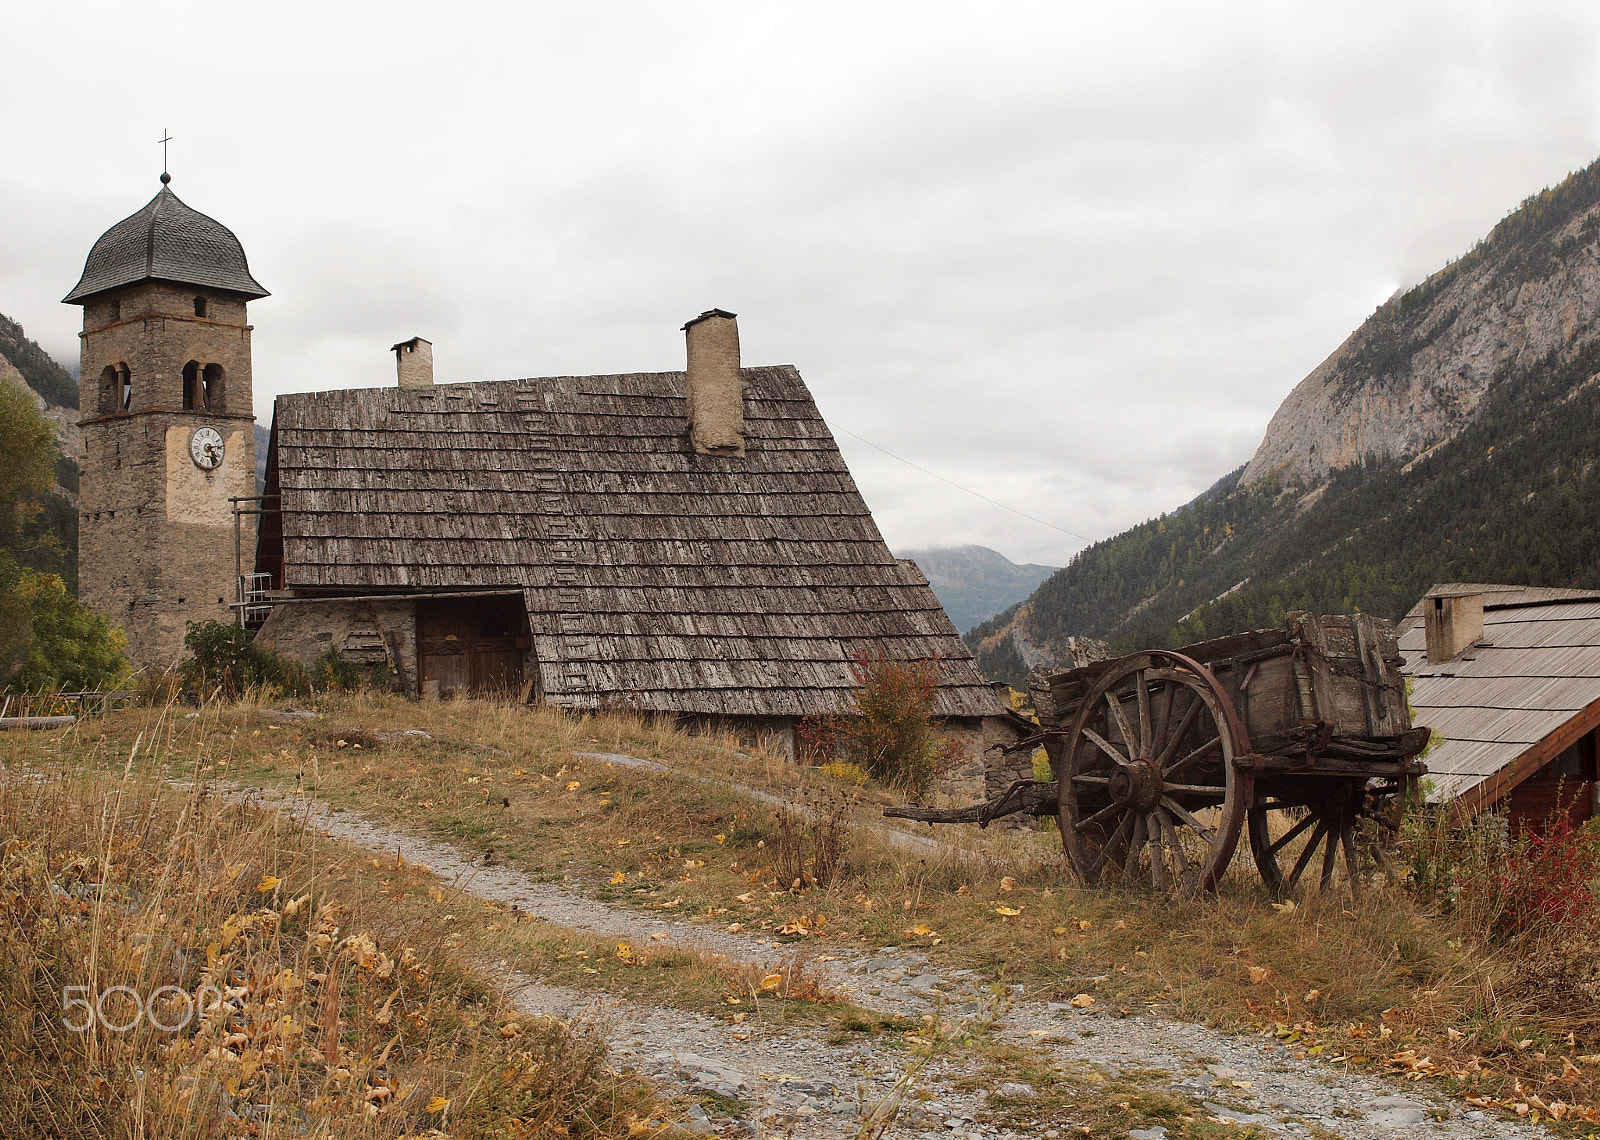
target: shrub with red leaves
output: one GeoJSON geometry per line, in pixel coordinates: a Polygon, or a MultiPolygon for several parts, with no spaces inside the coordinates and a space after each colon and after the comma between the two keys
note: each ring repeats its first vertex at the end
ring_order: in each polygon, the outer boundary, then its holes
{"type": "Polygon", "coordinates": [[[816,763],[839,755],[862,766],[873,778],[921,793],[927,789],[936,774],[960,756],[961,745],[937,734],[931,721],[942,665],[938,658],[919,661],[897,660],[879,652],[862,651],[852,660],[851,671],[858,687],[852,692],[847,713],[806,717],[798,729],[805,755],[816,763]]]}
{"type": "Polygon", "coordinates": [[[1527,831],[1513,843],[1494,879],[1500,905],[1494,929],[1499,937],[1519,936],[1535,929],[1553,932],[1592,925],[1597,917],[1593,884],[1600,867],[1596,836],[1584,827],[1576,826],[1566,814],[1555,814],[1541,831],[1527,831]]]}

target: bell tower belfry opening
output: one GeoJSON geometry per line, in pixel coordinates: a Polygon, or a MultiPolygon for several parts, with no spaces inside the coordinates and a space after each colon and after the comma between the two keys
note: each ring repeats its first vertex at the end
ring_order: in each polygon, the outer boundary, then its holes
{"type": "Polygon", "coordinates": [[[270,295],[251,276],[242,246],[232,231],[177,199],[164,172],[162,189],[144,208],[107,230],[91,249],[80,281],[63,302],[82,306],[80,405],[82,439],[79,535],[80,599],[127,630],[134,665],[162,670],[182,657],[186,624],[211,619],[233,621],[236,589],[232,499],[256,494],[251,352],[247,302],[270,295]]]}

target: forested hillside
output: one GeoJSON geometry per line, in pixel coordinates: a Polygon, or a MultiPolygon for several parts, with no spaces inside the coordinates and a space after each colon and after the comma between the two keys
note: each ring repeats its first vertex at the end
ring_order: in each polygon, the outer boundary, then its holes
{"type": "Polygon", "coordinates": [[[6,535],[0,547],[10,552],[18,566],[60,576],[73,595],[77,587],[77,505],[79,474],[77,462],[66,453],[71,443],[58,437],[67,425],[76,424],[78,399],[76,380],[35,342],[27,338],[21,325],[0,313],[0,382],[21,382],[43,401],[45,417],[58,432],[54,489],[39,497],[39,510],[6,535]]]}
{"type": "Polygon", "coordinates": [[[71,374],[50,356],[35,342],[27,338],[21,325],[0,313],[0,356],[4,357],[16,368],[28,385],[51,405],[76,409],[79,403],[78,384],[71,374]]]}
{"type": "MultiPolygon", "coordinates": [[[[1574,281],[1600,286],[1600,174],[1595,167],[1528,201],[1470,255],[1380,309],[1322,370],[1321,385],[1302,384],[1328,406],[1330,386],[1358,384],[1340,397],[1349,418],[1403,387],[1430,383],[1418,356],[1428,346],[1435,362],[1449,357],[1455,341],[1498,344],[1501,362],[1441,443],[1419,440],[1382,458],[1372,453],[1315,478],[1302,463],[1264,467],[1263,453],[1289,457],[1308,434],[1302,424],[1285,425],[1300,437],[1258,452],[1253,483],[1236,470],[1191,504],[1085,549],[1022,605],[973,630],[968,639],[988,676],[1015,682],[1022,667],[1017,640],[1055,657],[1071,635],[1106,638],[1114,651],[1177,645],[1248,628],[1277,624],[1287,610],[1364,611],[1398,619],[1434,581],[1482,581],[1600,589],[1600,331],[1567,294],[1574,281]],[[1485,320],[1462,328],[1458,297],[1446,297],[1465,274],[1474,274],[1503,314],[1541,288],[1557,313],[1524,312],[1519,328],[1543,319],[1564,322],[1565,333],[1539,357],[1530,359],[1516,329],[1485,320]],[[1563,274],[1569,285],[1555,290],[1550,282],[1563,274]]],[[[1360,436],[1360,424],[1329,425],[1327,435],[1360,436]]]]}

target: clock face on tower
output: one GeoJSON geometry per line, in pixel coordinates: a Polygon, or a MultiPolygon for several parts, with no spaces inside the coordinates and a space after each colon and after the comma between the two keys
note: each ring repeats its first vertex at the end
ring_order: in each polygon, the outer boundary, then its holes
{"type": "Polygon", "coordinates": [[[225,450],[223,438],[217,430],[211,427],[200,427],[191,436],[190,447],[191,457],[196,466],[207,471],[216,469],[223,462],[225,450]]]}

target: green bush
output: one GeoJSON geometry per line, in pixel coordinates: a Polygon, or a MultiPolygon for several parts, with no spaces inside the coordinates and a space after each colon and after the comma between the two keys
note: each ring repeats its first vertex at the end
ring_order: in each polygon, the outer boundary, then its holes
{"type": "Polygon", "coordinates": [[[67,589],[61,577],[21,569],[13,595],[31,608],[32,644],[26,660],[7,686],[14,692],[88,691],[119,688],[126,681],[131,668],[126,653],[126,635],[101,615],[82,605],[67,589]]]}
{"type": "Polygon", "coordinates": [[[345,659],[336,646],[331,647],[312,664],[311,675],[319,688],[354,692],[365,687],[382,691],[391,688],[395,674],[386,661],[370,667],[345,659]]]}
{"type": "Polygon", "coordinates": [[[116,688],[126,681],[129,671],[125,635],[102,616],[78,603],[59,576],[19,567],[8,552],[0,551],[0,684],[10,693],[35,693],[116,688]]]}
{"type": "Polygon", "coordinates": [[[310,691],[310,676],[306,667],[255,644],[253,631],[237,624],[209,621],[188,624],[184,646],[192,653],[179,664],[179,671],[187,688],[205,692],[217,687],[230,699],[250,690],[271,686],[287,693],[302,695],[310,691]]]}

